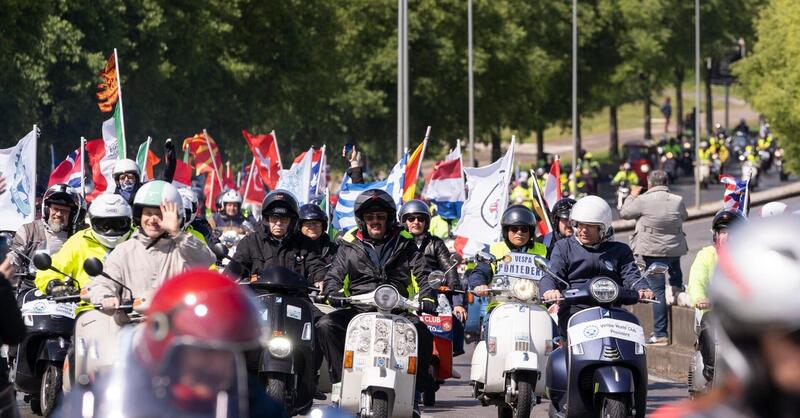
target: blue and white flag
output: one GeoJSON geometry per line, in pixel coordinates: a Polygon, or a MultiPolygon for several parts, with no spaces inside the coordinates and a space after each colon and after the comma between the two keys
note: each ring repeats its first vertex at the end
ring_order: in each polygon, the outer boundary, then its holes
{"type": "Polygon", "coordinates": [[[360,184],[352,183],[349,177],[345,176],[339,192],[337,204],[335,208],[332,224],[335,229],[342,231],[350,228],[356,225],[354,210],[354,204],[356,199],[361,192],[372,189],[377,189],[384,190],[392,196],[398,208],[400,207],[403,193],[404,176],[408,152],[403,157],[394,167],[386,180],[376,182],[360,184]]]}
{"type": "Polygon", "coordinates": [[[35,128],[13,147],[0,150],[0,170],[7,181],[7,191],[0,196],[0,230],[7,231],[17,231],[23,224],[33,221],[35,217],[36,150],[36,146],[38,134],[35,128]]]}

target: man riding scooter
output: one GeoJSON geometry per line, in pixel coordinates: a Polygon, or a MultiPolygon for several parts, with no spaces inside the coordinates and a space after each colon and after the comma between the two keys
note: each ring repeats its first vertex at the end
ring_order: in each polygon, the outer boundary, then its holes
{"type": "MultiPolygon", "coordinates": [[[[345,296],[367,294],[384,284],[392,285],[406,299],[415,288],[420,289],[420,306],[422,312],[434,314],[438,311],[434,290],[427,288],[427,275],[438,265],[434,258],[419,253],[410,233],[402,230],[396,222],[396,206],[391,196],[383,190],[370,189],[363,192],[356,198],[354,209],[357,225],[343,235],[339,249],[326,276],[323,291],[331,304],[339,305],[339,300],[332,296],[345,296]]],[[[341,382],[346,330],[349,323],[357,314],[371,310],[358,306],[348,306],[323,316],[316,324],[317,338],[332,369],[331,381],[341,382]]],[[[427,374],[432,350],[432,334],[416,315],[403,311],[400,315],[404,316],[413,324],[418,334],[418,359],[416,392],[421,393],[431,382],[427,374]]],[[[414,415],[419,416],[418,401],[414,401],[414,415]]]]}
{"type": "Polygon", "coordinates": [[[256,223],[252,216],[245,217],[241,212],[243,199],[240,193],[235,190],[228,190],[219,198],[222,206],[220,211],[214,214],[210,222],[212,228],[220,235],[231,230],[240,236],[247,235],[254,228],[256,223]]]}
{"type": "Polygon", "coordinates": [[[142,185],[140,168],[136,162],[130,159],[121,159],[114,163],[114,167],[112,171],[112,175],[115,182],[115,186],[114,193],[123,197],[129,205],[132,205],[136,194],[138,190],[142,185]]]}
{"type": "MultiPolygon", "coordinates": [[[[323,266],[329,266],[332,262],[333,258],[338,250],[338,246],[331,239],[327,232],[328,226],[328,218],[324,211],[317,205],[313,203],[309,203],[299,207],[299,228],[304,240],[316,254],[320,259],[323,266]]],[[[314,283],[321,291],[324,277],[321,273],[314,283]]]]}

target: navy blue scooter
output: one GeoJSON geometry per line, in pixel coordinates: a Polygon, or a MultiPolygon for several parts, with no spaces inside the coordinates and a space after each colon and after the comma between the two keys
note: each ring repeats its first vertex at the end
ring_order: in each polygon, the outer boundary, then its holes
{"type": "MultiPolygon", "coordinates": [[[[553,351],[547,365],[546,384],[551,402],[548,416],[554,418],[596,416],[616,418],[645,416],[648,379],[644,332],[636,317],[620,306],[653,301],[641,299],[635,290],[622,288],[610,278],[601,276],[595,278],[582,288],[566,290],[560,302],[563,308],[573,305],[592,305],[572,316],[568,322],[568,344],[553,351]]],[[[647,269],[642,280],[654,274],[662,274],[668,269],[664,263],[654,263],[647,269]]],[[[559,281],[564,282],[551,271],[547,259],[536,259],[538,267],[559,281]]]]}

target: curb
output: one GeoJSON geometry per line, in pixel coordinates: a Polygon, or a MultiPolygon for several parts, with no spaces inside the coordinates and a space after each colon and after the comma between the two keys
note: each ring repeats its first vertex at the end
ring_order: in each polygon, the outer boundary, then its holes
{"type": "MultiPolygon", "coordinates": [[[[783,199],[800,195],[800,180],[793,183],[757,192],[751,193],[750,200],[750,207],[771,201],[783,199]]],[[[699,207],[693,207],[688,209],[688,216],[687,220],[701,218],[713,215],[723,208],[721,198],[720,200],[703,204],[699,207]]],[[[615,232],[619,232],[630,231],[634,229],[636,224],[636,220],[615,220],[612,224],[615,232]]]]}

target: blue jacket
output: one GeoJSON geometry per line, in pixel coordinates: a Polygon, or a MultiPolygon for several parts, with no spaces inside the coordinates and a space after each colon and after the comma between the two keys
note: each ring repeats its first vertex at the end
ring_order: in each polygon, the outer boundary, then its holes
{"type": "MultiPolygon", "coordinates": [[[[639,270],[635,263],[632,251],[629,246],[623,243],[614,241],[608,241],[601,243],[596,249],[582,246],[574,236],[557,241],[550,257],[551,269],[556,275],[570,283],[570,288],[580,288],[597,276],[606,276],[614,280],[619,284],[627,286],[641,278],[639,270]]],[[[540,282],[540,295],[543,295],[546,291],[554,289],[564,290],[564,284],[546,275],[540,282]]],[[[650,287],[643,281],[639,281],[635,286],[636,291],[650,287]]]]}

